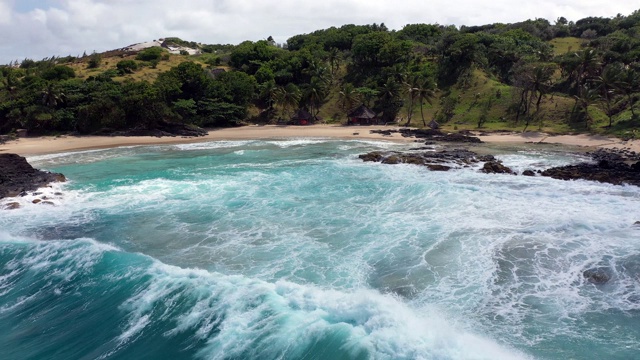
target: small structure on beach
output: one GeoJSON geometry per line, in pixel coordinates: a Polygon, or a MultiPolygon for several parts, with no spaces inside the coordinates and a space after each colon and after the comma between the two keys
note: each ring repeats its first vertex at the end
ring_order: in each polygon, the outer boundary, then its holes
{"type": "Polygon", "coordinates": [[[292,116],[291,121],[293,125],[308,125],[313,123],[313,117],[309,112],[304,109],[300,109],[292,116]]]}
{"type": "Polygon", "coordinates": [[[348,125],[378,125],[379,119],[375,113],[370,109],[363,104],[348,114],[348,125]]]}

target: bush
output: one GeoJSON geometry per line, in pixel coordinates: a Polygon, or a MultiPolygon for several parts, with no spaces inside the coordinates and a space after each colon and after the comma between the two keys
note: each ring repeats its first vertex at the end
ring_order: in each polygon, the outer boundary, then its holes
{"type": "Polygon", "coordinates": [[[88,68],[90,69],[94,69],[99,67],[102,59],[102,56],[99,54],[95,52],[90,56],[90,58],[88,64],[88,68]]]}
{"type": "Polygon", "coordinates": [[[41,76],[47,80],[66,80],[75,77],[75,72],[73,68],[67,66],[61,65],[56,65],[44,71],[41,76]]]}
{"type": "Polygon", "coordinates": [[[120,74],[130,74],[134,72],[138,69],[138,63],[133,60],[122,60],[117,63],[116,66],[117,69],[120,74]]]}
{"type": "Polygon", "coordinates": [[[160,47],[151,47],[141,51],[137,54],[136,59],[142,61],[158,61],[162,59],[163,51],[164,50],[160,47]]]}

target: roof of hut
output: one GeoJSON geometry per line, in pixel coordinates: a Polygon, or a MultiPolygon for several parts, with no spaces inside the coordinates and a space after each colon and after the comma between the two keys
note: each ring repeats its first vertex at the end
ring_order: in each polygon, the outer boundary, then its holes
{"type": "Polygon", "coordinates": [[[296,111],[296,112],[292,117],[291,119],[294,120],[312,120],[313,117],[312,116],[309,112],[303,109],[300,109],[296,111]]]}
{"type": "Polygon", "coordinates": [[[376,115],[373,111],[368,108],[363,104],[364,105],[361,105],[350,113],[349,112],[348,117],[352,118],[371,119],[375,118],[377,116],[376,115]]]}

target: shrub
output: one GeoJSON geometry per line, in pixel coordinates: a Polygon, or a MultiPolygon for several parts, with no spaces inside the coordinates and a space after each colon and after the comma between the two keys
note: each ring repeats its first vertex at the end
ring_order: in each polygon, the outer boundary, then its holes
{"type": "Polygon", "coordinates": [[[95,52],[93,52],[89,59],[88,66],[86,66],[90,69],[98,68],[100,65],[102,58],[103,57],[99,54],[95,52]]]}
{"type": "Polygon", "coordinates": [[[137,70],[138,69],[138,65],[136,61],[132,60],[128,59],[130,60],[122,60],[117,63],[116,66],[117,69],[120,74],[130,74],[137,70]]]}
{"type": "Polygon", "coordinates": [[[162,57],[163,53],[163,49],[160,47],[150,47],[139,52],[136,57],[137,60],[146,61],[158,61],[163,58],[162,57]]]}

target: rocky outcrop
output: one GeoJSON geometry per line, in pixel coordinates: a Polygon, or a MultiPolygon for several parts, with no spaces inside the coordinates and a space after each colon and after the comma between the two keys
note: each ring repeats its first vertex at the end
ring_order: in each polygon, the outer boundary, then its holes
{"type": "Polygon", "coordinates": [[[455,143],[483,143],[478,137],[471,136],[466,133],[444,133],[437,129],[414,129],[398,129],[372,130],[369,132],[388,136],[394,133],[398,133],[405,137],[413,137],[419,139],[426,139],[430,141],[448,142],[455,143]]]}
{"type": "Polygon", "coordinates": [[[473,164],[485,162],[486,173],[508,173],[513,174],[512,170],[502,164],[491,155],[485,155],[481,156],[471,151],[463,149],[448,150],[404,153],[398,152],[388,152],[376,151],[360,155],[359,158],[366,162],[379,162],[385,164],[409,164],[425,166],[433,171],[447,171],[453,168],[460,168],[467,167],[473,164]]]}
{"type": "Polygon", "coordinates": [[[67,179],[61,174],[48,172],[35,169],[27,162],[25,158],[15,154],[0,154],[0,198],[17,196],[26,192],[35,190],[48,184],[54,182],[63,182],[67,179]]]}
{"type": "Polygon", "coordinates": [[[481,171],[488,174],[494,173],[503,174],[511,174],[515,175],[515,173],[508,167],[502,164],[501,162],[497,161],[488,161],[486,162],[485,162],[481,171]]]}
{"type": "Polygon", "coordinates": [[[590,154],[595,162],[591,163],[583,163],[575,165],[570,165],[552,168],[543,171],[541,175],[563,180],[575,180],[580,179],[596,181],[618,185],[625,184],[640,186],[640,162],[637,154],[630,152],[619,152],[601,149],[590,154]]]}
{"type": "Polygon", "coordinates": [[[162,121],[157,124],[153,129],[146,129],[142,128],[136,129],[132,129],[121,131],[114,131],[110,129],[104,129],[97,134],[103,135],[120,136],[148,136],[161,137],[165,136],[170,137],[180,136],[191,137],[195,137],[204,136],[208,134],[206,130],[196,126],[185,124],[162,121]]]}
{"type": "Polygon", "coordinates": [[[611,277],[607,268],[596,268],[594,269],[588,269],[583,272],[583,278],[590,283],[597,285],[602,285],[608,282],[611,277]]]}

